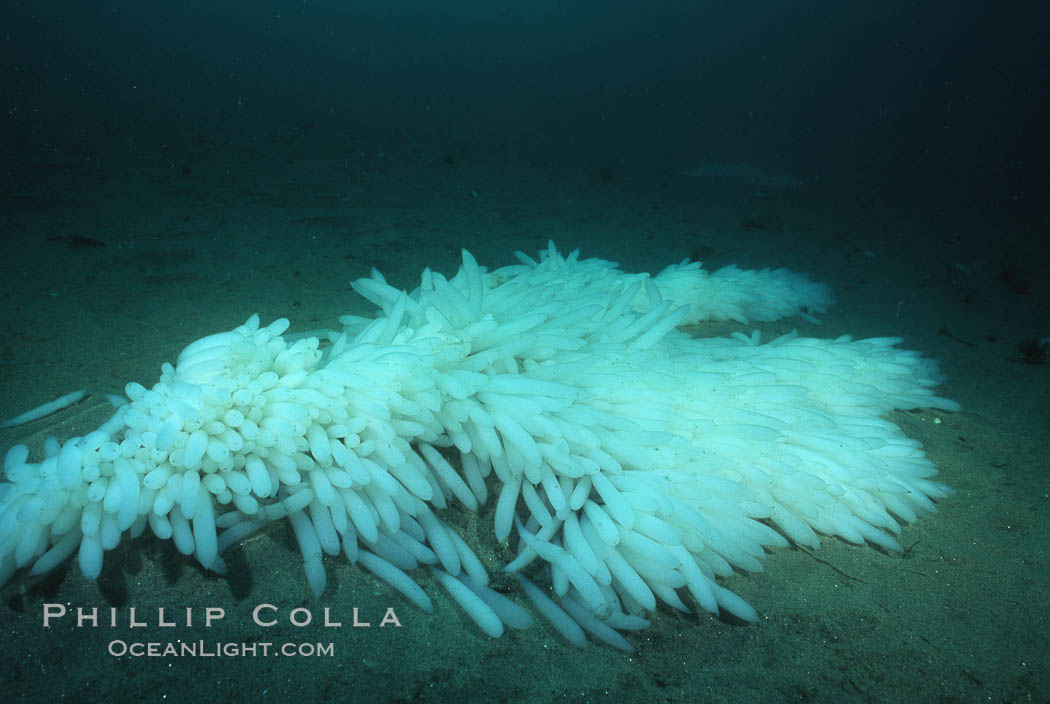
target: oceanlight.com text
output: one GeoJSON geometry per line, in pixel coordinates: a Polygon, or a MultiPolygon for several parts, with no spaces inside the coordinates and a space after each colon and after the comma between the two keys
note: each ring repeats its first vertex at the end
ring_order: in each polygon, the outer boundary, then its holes
{"type": "Polygon", "coordinates": [[[282,643],[262,642],[220,642],[200,640],[196,641],[153,642],[147,641],[126,641],[117,639],[109,642],[106,652],[115,657],[199,657],[203,658],[224,657],[334,657],[334,643],[308,643],[286,642],[282,643]]]}

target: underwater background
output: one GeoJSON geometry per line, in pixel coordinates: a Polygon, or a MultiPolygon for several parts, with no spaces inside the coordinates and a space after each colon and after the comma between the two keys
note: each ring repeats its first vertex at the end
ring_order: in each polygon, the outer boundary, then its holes
{"type": "MultiPolygon", "coordinates": [[[[73,563],[39,579],[16,577],[0,594],[0,699],[10,703],[60,700],[403,701],[1027,701],[1047,701],[1050,439],[1050,280],[1050,10],[1036,2],[485,2],[37,2],[0,6],[0,417],[7,418],[79,387],[93,392],[86,402],[28,426],[0,430],[0,446],[82,434],[113,413],[104,396],[134,380],[149,386],[186,343],[259,314],[264,322],[287,315],[296,331],[336,326],[337,316],[371,309],[347,285],[376,267],[397,287],[412,288],[425,265],[451,275],[466,247],[489,269],[512,262],[514,249],[534,253],[552,238],[562,250],[619,261],[627,271],[654,271],[687,257],[717,267],[787,267],[833,286],[837,302],[819,325],[794,319],[759,325],[765,338],[797,328],[803,336],[892,336],[940,361],[948,379],[937,392],[962,404],[959,414],[894,412],[893,421],[921,441],[956,495],[902,533],[902,555],[825,539],[820,551],[782,550],[770,555],[761,575],[735,575],[725,582],[761,613],[755,626],[659,608],[649,629],[628,635],[635,652],[569,645],[545,622],[489,640],[421,570],[418,578],[435,600],[434,614],[423,613],[382,582],[344,560],[326,559],[330,587],[319,600],[310,595],[292,532],[283,522],[226,552],[230,575],[207,573],[168,544],[143,536],[108,554],[99,582],[86,581],[73,563]],[[110,655],[113,640],[332,643],[332,654],[298,657],[138,657],[110,655]],[[68,618],[43,628],[44,603],[105,610],[102,626],[77,628],[68,618]],[[194,623],[159,629],[156,608],[194,611],[194,623]],[[261,629],[250,615],[260,603],[278,606],[279,625],[261,629]],[[287,622],[294,608],[309,608],[316,620],[303,628],[287,622]],[[204,608],[225,608],[226,618],[205,628],[204,608]],[[377,626],[388,606],[396,609],[401,628],[377,626]],[[325,606],[343,629],[319,625],[325,606]],[[371,628],[351,628],[354,607],[371,628]],[[132,606],[149,626],[129,627],[132,606]]],[[[492,536],[491,504],[478,515],[452,509],[442,515],[494,565],[511,553],[492,536]]],[[[691,332],[719,336],[753,326],[705,323],[691,332]]]]}

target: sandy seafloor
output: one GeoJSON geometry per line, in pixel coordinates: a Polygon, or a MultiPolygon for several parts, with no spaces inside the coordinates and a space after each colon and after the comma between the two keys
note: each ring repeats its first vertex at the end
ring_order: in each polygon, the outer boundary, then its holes
{"type": "MultiPolygon", "coordinates": [[[[228,551],[229,576],[209,574],[148,533],[108,554],[98,583],[85,580],[73,563],[39,580],[17,579],[3,589],[0,607],[0,700],[21,701],[428,701],[677,702],[712,701],[1046,701],[1050,687],[1047,639],[1050,367],[1023,363],[1017,343],[1050,335],[1044,250],[1010,251],[1001,243],[1019,236],[989,212],[981,218],[943,208],[899,208],[881,198],[835,196],[821,183],[788,194],[664,173],[635,173],[610,162],[549,159],[516,149],[482,151],[296,131],[206,138],[142,150],[131,140],[115,148],[29,148],[4,166],[2,208],[0,416],[6,418],[82,386],[98,393],[74,408],[0,435],[0,446],[28,440],[37,454],[44,436],[85,434],[112,413],[103,395],[133,380],[150,385],[185,344],[206,334],[232,328],[257,311],[265,322],[286,315],[297,330],[336,326],[338,314],[369,311],[346,284],[377,266],[397,286],[412,288],[425,264],[451,275],[464,246],[490,269],[513,262],[512,250],[537,251],[551,237],[563,248],[621,262],[625,269],[654,271],[685,257],[700,257],[708,268],[785,266],[832,285],[838,301],[818,326],[794,319],[760,326],[770,336],[793,329],[811,337],[902,335],[905,345],[939,359],[948,378],[940,392],[964,405],[962,413],[896,412],[892,419],[923,444],[957,494],[903,533],[903,556],[827,538],[818,553],[788,548],[769,554],[763,574],[734,576],[724,583],[760,611],[755,626],[660,608],[648,630],[628,635],[636,650],[629,654],[595,643],[576,649],[543,622],[493,641],[482,634],[423,569],[415,575],[436,603],[429,615],[347,560],[327,558],[328,590],[315,599],[306,585],[298,550],[286,521],[228,551]],[[106,652],[111,641],[333,643],[331,657],[115,658],[106,652]],[[120,609],[116,628],[41,627],[44,602],[120,609]],[[255,626],[249,614],[260,603],[330,613],[344,628],[255,626]],[[156,608],[196,607],[194,626],[162,629],[155,626],[156,608]],[[210,629],[200,624],[205,606],[223,607],[228,615],[210,629]],[[394,607],[402,628],[375,626],[387,606],[394,607]],[[128,629],[129,606],[153,625],[128,629]],[[351,629],[353,607],[374,627],[351,629]]],[[[510,552],[491,537],[492,501],[478,516],[455,510],[444,513],[487,563],[497,585],[510,584],[497,570],[510,552]]],[[[697,336],[750,328],[722,324],[696,327],[697,336]]]]}

